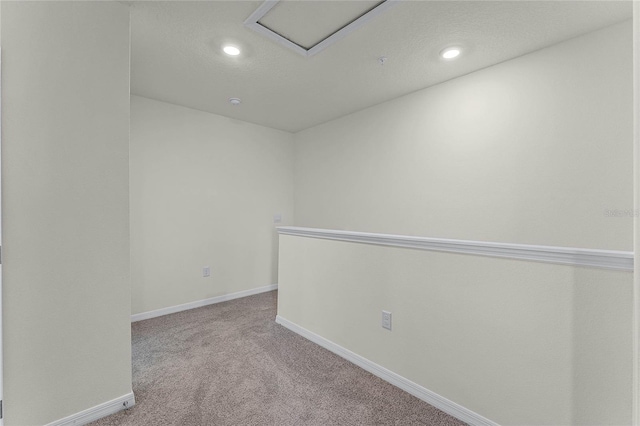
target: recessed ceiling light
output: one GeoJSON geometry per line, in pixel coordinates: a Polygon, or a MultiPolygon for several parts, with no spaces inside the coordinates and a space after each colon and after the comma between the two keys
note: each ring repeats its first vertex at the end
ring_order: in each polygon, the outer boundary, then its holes
{"type": "Polygon", "coordinates": [[[230,98],[229,101],[232,105],[236,106],[240,104],[241,102],[242,101],[238,98],[230,98]]]}
{"type": "Polygon", "coordinates": [[[459,56],[461,52],[461,48],[457,47],[449,47],[441,51],[440,56],[445,59],[453,59],[459,56]]]}
{"type": "Polygon", "coordinates": [[[240,49],[234,46],[228,45],[223,47],[223,51],[227,54],[231,56],[236,56],[240,54],[240,49]]]}

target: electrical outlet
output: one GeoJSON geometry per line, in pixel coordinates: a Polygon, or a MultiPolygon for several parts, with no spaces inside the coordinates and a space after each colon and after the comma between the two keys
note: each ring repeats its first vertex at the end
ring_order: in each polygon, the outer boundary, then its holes
{"type": "Polygon", "coordinates": [[[282,221],[282,215],[280,214],[274,214],[273,219],[274,223],[281,223],[282,221]]]}
{"type": "Polygon", "coordinates": [[[209,277],[211,274],[210,267],[206,266],[208,267],[203,267],[202,273],[203,275],[203,277],[209,277]]]}
{"type": "Polygon", "coordinates": [[[382,327],[386,329],[391,330],[392,328],[392,313],[387,311],[382,310],[382,327]]]}

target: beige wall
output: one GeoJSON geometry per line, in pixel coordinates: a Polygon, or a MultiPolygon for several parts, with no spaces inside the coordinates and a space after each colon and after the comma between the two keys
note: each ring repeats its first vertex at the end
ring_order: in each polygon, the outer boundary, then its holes
{"type": "Polygon", "coordinates": [[[127,6],[117,2],[8,2],[2,1],[2,162],[3,254],[4,410],[6,425],[35,425],[51,422],[131,392],[130,309],[128,190],[129,73],[129,14],[127,6]]]}
{"type": "Polygon", "coordinates": [[[134,314],[277,283],[277,236],[274,229],[274,214],[282,214],[282,224],[293,224],[293,134],[136,96],[131,96],[131,221],[132,301],[134,314]],[[202,278],[203,266],[211,266],[211,278],[202,278]]]}
{"type": "Polygon", "coordinates": [[[606,218],[605,209],[633,209],[632,148],[632,23],[628,21],[382,104],[296,134],[295,225],[325,228],[462,239],[624,250],[632,250],[632,217],[606,218]]]}
{"type": "MultiPolygon", "coordinates": [[[[634,205],[636,211],[640,211],[640,1],[635,0],[633,4],[634,40],[633,46],[634,52],[634,162],[634,205]]],[[[634,273],[634,322],[633,337],[634,349],[633,400],[634,404],[633,421],[634,425],[640,424],[640,304],[640,273],[634,273]]],[[[640,265],[640,219],[637,215],[634,219],[634,261],[636,265],[640,265]]]]}
{"type": "MultiPolygon", "coordinates": [[[[628,21],[379,105],[296,134],[295,206],[297,226],[475,240],[619,250],[633,250],[633,217],[606,217],[605,210],[633,208],[632,23],[628,21]]],[[[286,236],[281,237],[279,315],[497,422],[507,424],[630,424],[632,402],[632,273],[448,254],[444,254],[286,236]],[[379,327],[382,309],[394,312],[394,331],[390,333],[379,327]]]]}
{"type": "Polygon", "coordinates": [[[529,424],[542,425],[591,424],[626,425],[631,421],[631,324],[632,274],[628,273],[474,256],[430,252],[291,236],[280,236],[280,266],[278,315],[319,335],[499,424],[529,424]],[[381,329],[381,310],[392,311],[393,331],[381,329]]]}

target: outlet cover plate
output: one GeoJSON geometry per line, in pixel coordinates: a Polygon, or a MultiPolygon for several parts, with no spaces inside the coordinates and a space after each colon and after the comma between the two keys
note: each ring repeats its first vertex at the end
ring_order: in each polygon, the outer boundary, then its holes
{"type": "Polygon", "coordinates": [[[386,329],[391,330],[392,328],[392,312],[382,310],[382,327],[386,329]]]}

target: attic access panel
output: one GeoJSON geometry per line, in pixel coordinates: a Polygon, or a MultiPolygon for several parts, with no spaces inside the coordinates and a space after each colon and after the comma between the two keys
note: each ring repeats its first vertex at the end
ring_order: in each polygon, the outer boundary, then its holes
{"type": "Polygon", "coordinates": [[[393,6],[397,0],[382,0],[351,2],[309,2],[301,1],[280,3],[286,8],[273,9],[281,0],[265,0],[244,22],[245,26],[271,39],[303,56],[308,57],[315,55],[346,36],[393,6]],[[313,29],[309,22],[319,23],[319,33],[313,29]],[[338,10],[339,3],[343,5],[342,10],[338,10]]]}

